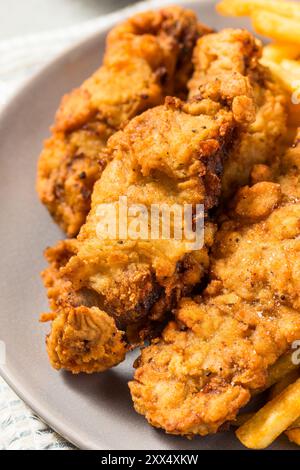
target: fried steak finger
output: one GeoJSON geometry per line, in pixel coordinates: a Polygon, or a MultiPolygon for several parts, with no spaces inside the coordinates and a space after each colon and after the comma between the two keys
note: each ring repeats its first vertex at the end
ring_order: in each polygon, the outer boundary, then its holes
{"type": "Polygon", "coordinates": [[[109,137],[127,123],[131,118],[149,108],[162,103],[167,94],[183,94],[191,71],[191,54],[197,38],[209,30],[205,26],[199,24],[193,12],[175,6],[161,10],[138,14],[112,30],[107,39],[103,65],[77,89],[64,97],[58,110],[52,130],[52,136],[46,141],[38,163],[37,189],[40,199],[44,203],[55,220],[69,236],[76,236],[90,209],[91,195],[94,183],[100,176],[107,162],[99,156],[109,137]]]}

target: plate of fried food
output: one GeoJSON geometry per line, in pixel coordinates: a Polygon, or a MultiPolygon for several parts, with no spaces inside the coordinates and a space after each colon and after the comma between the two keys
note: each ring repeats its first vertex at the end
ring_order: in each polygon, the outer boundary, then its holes
{"type": "Polygon", "coordinates": [[[143,11],[122,14],[119,22],[107,17],[107,27],[62,54],[35,77],[13,98],[0,117],[1,158],[2,258],[1,264],[0,339],[6,346],[6,360],[0,370],[5,379],[45,422],[82,449],[292,449],[300,444],[300,98],[300,3],[286,0],[225,0],[219,1],[168,1],[148,2],[143,11]],[[190,232],[178,230],[176,214],[169,214],[171,232],[153,231],[147,216],[162,209],[190,209],[190,232]],[[189,237],[201,221],[200,243],[190,243],[189,237]]]}

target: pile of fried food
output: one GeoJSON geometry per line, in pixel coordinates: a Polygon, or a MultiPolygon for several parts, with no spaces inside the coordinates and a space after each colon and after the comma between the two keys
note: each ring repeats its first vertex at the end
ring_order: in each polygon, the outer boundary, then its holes
{"type": "Polygon", "coordinates": [[[135,365],[135,376],[129,385],[135,409],[153,425],[169,433],[191,437],[238,427],[236,436],[248,448],[266,448],[284,431],[291,441],[300,444],[300,377],[298,368],[300,337],[300,129],[300,116],[296,82],[300,77],[300,4],[283,0],[222,0],[217,8],[222,15],[250,15],[256,31],[276,41],[265,46],[245,29],[226,29],[216,32],[200,23],[193,12],[176,6],[139,14],[117,26],[109,33],[102,66],[77,89],[64,97],[57,112],[51,136],[45,143],[38,165],[37,189],[41,200],[69,238],[46,250],[49,266],[42,274],[49,297],[51,312],[42,314],[42,321],[53,322],[45,344],[53,368],[86,373],[101,372],[122,362],[128,351],[148,341],[135,365]],[[105,239],[97,236],[98,205],[117,201],[120,196],[127,196],[128,203],[142,204],[148,208],[154,203],[205,205],[204,242],[202,249],[191,250],[183,239],[105,239]],[[269,396],[267,404],[254,414],[244,413],[242,408],[263,390],[269,396]]]}

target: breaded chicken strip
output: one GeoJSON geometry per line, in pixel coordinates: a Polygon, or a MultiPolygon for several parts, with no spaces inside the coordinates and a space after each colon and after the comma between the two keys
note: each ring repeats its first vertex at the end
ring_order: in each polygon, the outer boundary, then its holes
{"type": "MultiPolygon", "coordinates": [[[[165,105],[149,110],[131,121],[124,130],[111,137],[104,153],[106,159],[110,161],[94,188],[91,211],[77,239],[76,255],[72,256],[73,245],[67,244],[65,256],[63,244],[46,252],[51,266],[44,274],[45,285],[48,289],[53,311],[50,318],[55,317],[47,343],[51,363],[57,368],[65,368],[74,372],[83,371],[90,372],[102,370],[108,366],[99,353],[99,342],[103,341],[96,319],[98,308],[115,320],[115,330],[108,343],[114,353],[112,359],[116,363],[124,358],[125,350],[148,336],[153,329],[153,324],[161,323],[167,313],[175,306],[182,295],[186,295],[202,278],[208,267],[208,247],[212,244],[214,227],[207,222],[204,247],[196,251],[186,244],[186,240],[102,240],[97,233],[97,209],[101,204],[118,201],[119,196],[126,196],[129,204],[143,204],[149,211],[152,204],[165,203],[170,207],[174,204],[204,204],[206,211],[216,205],[221,189],[220,174],[224,157],[232,144],[234,130],[243,125],[248,125],[255,116],[252,97],[252,90],[248,78],[248,65],[244,69],[240,71],[233,70],[232,75],[217,72],[213,89],[211,85],[212,74],[208,77],[207,84],[201,81],[201,95],[185,103],[175,98],[167,98],[165,105]],[[99,334],[90,341],[87,323],[99,334]],[[87,307],[83,313],[77,314],[82,306],[87,307]],[[117,343],[119,347],[118,361],[115,352],[117,343]],[[233,84],[228,88],[226,82],[231,79],[233,84]],[[121,343],[120,332],[125,332],[121,343]],[[74,337],[73,345],[70,332],[74,337]]],[[[257,43],[247,31],[238,31],[237,40],[241,42],[240,53],[252,58],[251,67],[255,66],[258,55],[257,43]]],[[[224,42],[228,36],[226,31],[216,36],[216,40],[224,42]]],[[[211,60],[219,60],[218,56],[212,56],[211,60]]]]}
{"type": "Polygon", "coordinates": [[[107,37],[106,49],[102,66],[79,88],[64,97],[57,112],[50,139],[46,141],[38,163],[37,190],[40,198],[56,221],[69,236],[76,236],[90,209],[91,193],[95,182],[100,176],[107,162],[98,156],[110,136],[122,127],[134,116],[149,108],[162,103],[167,94],[180,94],[184,92],[192,68],[191,59],[192,51],[198,36],[209,30],[198,23],[195,14],[191,11],[174,6],[158,11],[154,11],[138,14],[112,30],[107,37]]]}
{"type": "MultiPolygon", "coordinates": [[[[256,119],[246,128],[240,128],[239,133],[224,165],[224,170],[222,178],[222,197],[227,199],[234,194],[235,190],[249,182],[249,174],[254,164],[265,163],[272,163],[272,158],[279,154],[286,134],[287,112],[287,97],[282,87],[274,82],[268,69],[257,63],[257,56],[250,55],[246,54],[248,34],[244,31],[228,29],[223,32],[223,41],[218,40],[218,33],[208,35],[203,41],[199,40],[193,54],[195,68],[195,72],[189,86],[190,97],[199,94],[202,82],[206,83],[210,80],[211,96],[215,87],[219,94],[218,80],[219,82],[218,72],[222,75],[223,87],[220,91],[220,95],[215,95],[215,99],[222,100],[222,93],[228,94],[230,88],[235,86],[235,80],[232,76],[232,71],[242,74],[246,67],[250,84],[253,90],[256,107],[256,119]],[[241,41],[241,35],[245,35],[245,40],[241,41]],[[228,74],[228,80],[224,80],[225,75],[228,74]],[[211,61],[211,57],[218,58],[211,61]]],[[[261,44],[257,40],[257,55],[261,55],[261,44]]]]}
{"type": "Polygon", "coordinates": [[[151,424],[173,434],[191,435],[215,433],[225,421],[234,419],[239,409],[248,402],[253,392],[264,387],[268,377],[268,368],[284,353],[290,348],[293,341],[299,339],[300,329],[300,145],[298,140],[296,145],[287,152],[279,163],[272,168],[258,166],[252,174],[258,181],[263,176],[272,181],[260,181],[251,187],[247,186],[238,191],[233,207],[217,234],[212,253],[210,276],[211,280],[202,297],[196,301],[183,299],[176,314],[176,321],[171,321],[162,334],[162,338],[143,350],[137,364],[134,381],[130,383],[135,409],[146,417],[151,424]]]}
{"type": "MultiPolygon", "coordinates": [[[[49,259],[53,258],[55,265],[44,272],[44,278],[55,315],[51,333],[47,340],[48,351],[52,364],[58,368],[63,367],[74,372],[83,371],[90,372],[103,370],[108,367],[98,346],[107,342],[114,352],[119,345],[119,356],[110,358],[117,363],[123,359],[129,344],[138,342],[134,330],[147,330],[151,321],[161,320],[167,310],[174,306],[178,298],[200,280],[208,265],[208,257],[206,249],[189,253],[184,240],[118,240],[100,239],[97,230],[98,221],[97,210],[100,204],[118,201],[119,196],[126,196],[129,204],[144,204],[149,210],[151,205],[163,202],[170,205],[187,203],[191,204],[206,203],[209,207],[216,197],[219,187],[217,172],[224,150],[231,138],[233,119],[231,112],[224,110],[216,103],[214,108],[208,100],[186,104],[175,98],[169,98],[165,105],[148,111],[131,121],[129,125],[110,139],[106,150],[113,153],[113,160],[107,166],[94,188],[92,199],[92,209],[77,239],[76,254],[56,273],[59,258],[65,259],[65,247],[72,254],[71,240],[64,242],[56,249],[50,249],[47,255],[49,259]],[[104,333],[107,327],[100,316],[115,327],[114,333],[107,337],[104,333]],[[204,115],[209,110],[213,113],[204,115]]],[[[212,242],[212,233],[207,233],[207,245],[212,242]]]]}

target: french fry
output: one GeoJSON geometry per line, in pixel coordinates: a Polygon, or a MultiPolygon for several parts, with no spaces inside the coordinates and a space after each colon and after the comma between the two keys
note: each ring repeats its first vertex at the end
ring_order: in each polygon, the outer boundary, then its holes
{"type": "MultiPolygon", "coordinates": [[[[278,382],[271,388],[270,393],[270,399],[272,399],[278,395],[292,383],[296,381],[299,377],[299,371],[295,369],[291,371],[287,374],[278,382]]],[[[300,417],[294,421],[285,432],[290,441],[294,442],[298,445],[300,445],[300,417]]]]}
{"type": "Polygon", "coordinates": [[[216,8],[219,13],[226,16],[247,16],[252,15],[252,13],[258,10],[260,11],[263,10],[269,12],[277,13],[278,15],[296,19],[300,19],[300,7],[299,3],[290,1],[272,0],[223,0],[217,4],[216,8]]]}
{"type": "Polygon", "coordinates": [[[289,430],[300,428],[300,418],[297,418],[296,421],[295,421],[286,429],[289,430]]]}
{"type": "Polygon", "coordinates": [[[238,438],[247,448],[258,449],[266,448],[300,416],[300,378],[297,381],[290,385],[281,393],[263,407],[248,421],[239,428],[236,432],[238,438]]]}
{"type": "Polygon", "coordinates": [[[287,430],[285,433],[290,441],[300,446],[300,428],[294,428],[296,429],[287,430]]]}
{"type": "Polygon", "coordinates": [[[273,39],[277,41],[285,42],[300,45],[300,19],[292,18],[288,18],[283,16],[279,13],[275,13],[264,10],[254,10],[251,16],[252,24],[255,31],[265,36],[273,39]]]}
{"type": "Polygon", "coordinates": [[[265,389],[267,389],[276,383],[283,379],[283,377],[292,371],[299,368],[300,365],[295,364],[292,359],[293,351],[290,351],[279,358],[269,369],[268,379],[266,384],[265,389]]]}
{"type": "MultiPolygon", "coordinates": [[[[236,428],[238,428],[244,424],[252,418],[255,414],[256,413],[252,413],[248,412],[250,413],[242,413],[237,416],[235,420],[230,421],[230,425],[236,428]]],[[[300,418],[299,416],[287,429],[287,431],[290,430],[300,428],[300,418]]]]}
{"type": "MultiPolygon", "coordinates": [[[[281,64],[262,58],[260,62],[269,69],[273,77],[291,96],[291,102],[293,106],[300,104],[300,84],[299,65],[296,61],[287,60],[283,61],[285,65],[285,69],[281,64]],[[286,69],[289,68],[289,70],[286,69]]],[[[296,122],[295,126],[299,125],[298,117],[296,120],[292,118],[292,123],[296,122]]],[[[295,108],[290,111],[294,113],[298,110],[295,108]]]]}
{"type": "Polygon", "coordinates": [[[252,7],[249,1],[245,1],[231,0],[233,1],[226,0],[222,0],[216,5],[216,9],[218,13],[224,16],[249,16],[253,10],[253,5],[252,7]]]}
{"type": "MultiPolygon", "coordinates": [[[[271,399],[278,395],[289,385],[299,378],[299,370],[294,370],[285,375],[282,380],[277,383],[271,388],[270,393],[270,397],[271,399]]],[[[294,421],[285,432],[290,441],[300,445],[300,417],[294,421]]]]}
{"type": "Polygon", "coordinates": [[[295,59],[300,58],[300,45],[288,44],[273,43],[266,45],[263,49],[263,58],[280,64],[283,60],[288,59],[295,59]]]}
{"type": "Polygon", "coordinates": [[[281,380],[274,384],[270,390],[270,399],[274,398],[278,395],[291,384],[296,381],[299,377],[299,371],[296,369],[287,373],[281,380]]]}
{"type": "Polygon", "coordinates": [[[281,65],[268,59],[262,58],[260,61],[263,65],[269,69],[274,79],[284,88],[290,93],[294,92],[293,88],[292,83],[294,79],[291,81],[289,76],[284,70],[281,66],[281,65]]]}
{"type": "MultiPolygon", "coordinates": [[[[284,389],[299,378],[299,369],[294,369],[287,373],[276,383],[271,387],[270,392],[270,399],[272,399],[276,396],[280,394],[284,389]]],[[[237,415],[236,419],[230,422],[230,425],[234,427],[240,427],[256,414],[252,412],[248,413],[241,413],[237,415]]],[[[276,371],[280,371],[281,376],[281,369],[283,373],[285,371],[283,367],[286,362],[286,357],[283,363],[281,362],[280,368],[276,362],[276,371]]],[[[288,429],[292,429],[300,427],[300,418],[298,418],[288,429]]],[[[275,375],[274,373],[272,380],[275,380],[275,375]]]]}

